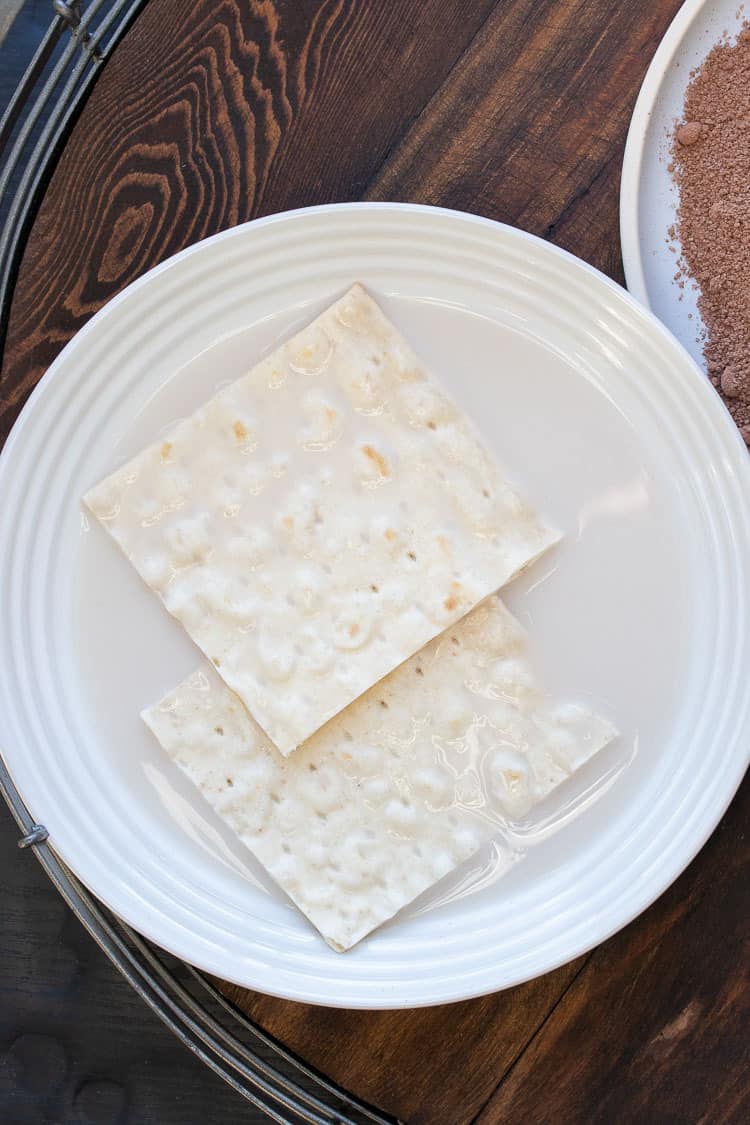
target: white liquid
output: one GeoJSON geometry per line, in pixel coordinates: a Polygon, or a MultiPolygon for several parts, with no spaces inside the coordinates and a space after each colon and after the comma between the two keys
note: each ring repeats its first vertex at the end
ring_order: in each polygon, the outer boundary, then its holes
{"type": "MultiPolygon", "coordinates": [[[[505,601],[530,634],[532,659],[539,679],[555,699],[578,700],[611,719],[623,734],[615,746],[602,752],[522,824],[506,826],[498,840],[404,911],[400,918],[440,907],[448,913],[466,895],[508,894],[556,863],[554,834],[563,828],[573,846],[608,823],[623,774],[646,774],[666,732],[694,638],[687,632],[686,581],[681,566],[682,509],[659,465],[646,462],[628,420],[583,372],[524,333],[475,317],[471,328],[478,356],[501,356],[505,412],[497,416],[494,365],[465,373],[466,313],[419,302],[393,301],[393,309],[427,364],[445,381],[451,394],[479,422],[493,416],[486,437],[522,489],[566,534],[553,568],[545,558],[503,592],[505,601]]],[[[170,766],[141,723],[139,710],[162,696],[195,668],[199,655],[176,621],[172,621],[103,532],[94,534],[83,523],[77,565],[78,589],[74,611],[85,639],[79,647],[81,700],[98,735],[96,750],[117,782],[135,797],[154,826],[154,848],[176,855],[184,870],[198,869],[227,901],[248,903],[251,911],[269,917],[264,901],[288,904],[249,853],[207,808],[187,781],[170,766]]],[[[270,321],[218,343],[165,383],[134,414],[112,450],[109,469],[134,454],[176,418],[186,415],[294,327],[270,321]]]]}

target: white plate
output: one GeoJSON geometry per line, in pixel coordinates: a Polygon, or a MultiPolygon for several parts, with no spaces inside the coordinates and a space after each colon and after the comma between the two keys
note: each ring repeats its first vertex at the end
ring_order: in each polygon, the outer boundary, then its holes
{"type": "Polygon", "coordinates": [[[628,290],[664,322],[701,366],[705,366],[699,337],[703,326],[696,302],[697,290],[691,283],[680,289],[675,278],[679,243],[668,237],[678,202],[678,193],[668,169],[675,124],[683,120],[684,97],[692,69],[700,65],[725,32],[734,38],[744,19],[750,18],[750,2],[740,10],[740,0],[686,0],[665,35],[647,71],[630,124],[624,158],[620,196],[620,221],[623,262],[628,290]]]}
{"type": "Polygon", "coordinates": [[[662,326],[622,290],[573,257],[524,233],[469,215],[388,204],[324,207],[272,217],[211,238],[156,268],[107,305],[61,353],[26,406],[0,461],[0,499],[4,525],[0,555],[0,743],[14,779],[36,819],[47,825],[54,848],[94,893],[137,929],[184,959],[229,980],[294,999],[354,1007],[410,1006],[456,1000],[518,983],[572,958],[621,927],[666,888],[711,833],[741,779],[748,758],[750,635],[747,564],[750,553],[750,470],[744,446],[697,369],[662,326]],[[170,688],[196,664],[198,653],[98,527],[87,528],[78,500],[85,489],[319,310],[357,277],[364,282],[472,415],[529,495],[567,532],[565,543],[510,592],[509,603],[530,629],[540,674],[559,695],[583,697],[612,717],[624,733],[613,769],[638,746],[634,759],[597,803],[551,839],[544,840],[500,882],[487,880],[467,896],[454,878],[448,903],[431,910],[413,909],[342,957],[329,950],[164,758],[138,718],[140,708],[170,688]]]}

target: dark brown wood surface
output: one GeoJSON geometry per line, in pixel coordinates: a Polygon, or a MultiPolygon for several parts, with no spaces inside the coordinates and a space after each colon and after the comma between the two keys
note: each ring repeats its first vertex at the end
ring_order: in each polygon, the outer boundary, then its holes
{"type": "MultiPolygon", "coordinates": [[[[195,240],[255,216],[306,204],[351,199],[404,199],[462,208],[519,225],[568,248],[621,281],[617,217],[619,172],[627,125],[641,78],[680,0],[372,0],[193,0],[152,0],[107,65],[64,151],[31,233],[16,291],[0,383],[0,439],[5,436],[30,390],[63,345],[102,304],[146,269],[195,240]]],[[[745,827],[750,809],[750,785],[746,782],[716,834],[676,884],[644,915],[595,951],[546,977],[498,995],[442,1008],[400,1013],[352,1013],[291,1004],[224,986],[234,1001],[300,1054],[361,1096],[408,1121],[437,1123],[638,1122],[739,1122],[750,1118],[749,848],[745,827]]]]}

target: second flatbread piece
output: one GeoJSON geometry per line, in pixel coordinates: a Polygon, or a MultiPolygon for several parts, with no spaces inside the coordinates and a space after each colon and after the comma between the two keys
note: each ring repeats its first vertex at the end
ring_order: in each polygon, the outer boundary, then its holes
{"type": "Polygon", "coordinates": [[[523,629],[495,596],[411,658],[323,728],[288,760],[281,757],[209,665],[192,676],[143,716],[164,749],[336,950],[346,950],[474,853],[508,821],[522,817],[617,734],[611,724],[583,706],[551,704],[534,680],[523,629]]]}
{"type": "Polygon", "coordinates": [[[283,754],[288,754],[338,712],[535,559],[559,537],[511,487],[467,420],[361,286],[356,286],[305,329],[86,495],[86,502],[170,612],[176,616],[283,754]]]}

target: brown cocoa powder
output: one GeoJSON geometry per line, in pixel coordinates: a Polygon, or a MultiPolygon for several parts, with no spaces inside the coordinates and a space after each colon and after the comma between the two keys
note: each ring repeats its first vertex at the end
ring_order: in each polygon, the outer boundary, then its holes
{"type": "Polygon", "coordinates": [[[724,41],[715,46],[699,69],[692,73],[684,104],[684,118],[674,132],[671,170],[680,191],[675,234],[681,243],[680,287],[689,276],[699,285],[698,305],[705,327],[704,354],[710,376],[750,447],[750,27],[746,24],[735,42],[724,41]]]}

